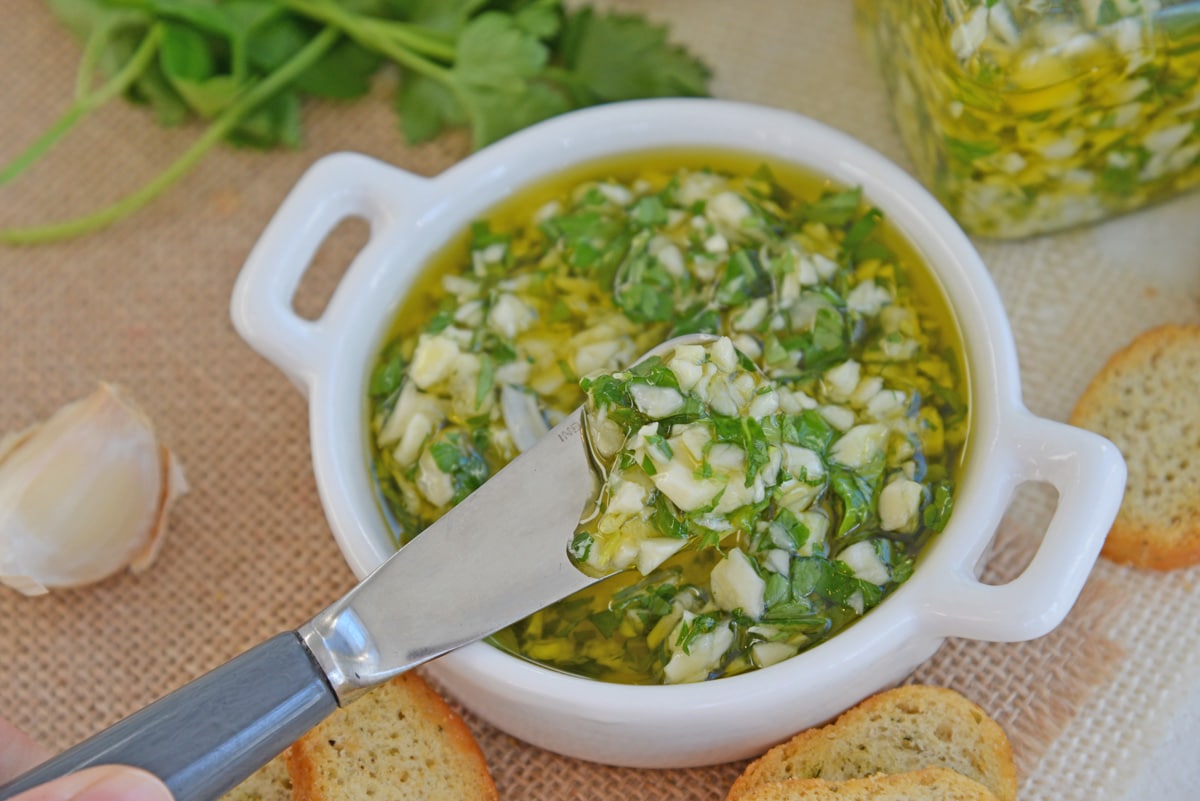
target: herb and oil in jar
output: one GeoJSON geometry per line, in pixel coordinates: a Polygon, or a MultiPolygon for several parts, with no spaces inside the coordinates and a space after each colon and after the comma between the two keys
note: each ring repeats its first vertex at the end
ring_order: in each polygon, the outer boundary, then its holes
{"type": "Polygon", "coordinates": [[[969,231],[988,236],[1013,238],[1059,230],[1137,208],[1200,185],[1200,0],[949,0],[943,4],[915,0],[855,0],[859,25],[887,83],[899,129],[919,176],[969,231]]]}
{"type": "Polygon", "coordinates": [[[586,398],[603,415],[617,470],[603,512],[570,545],[585,564],[632,567],[493,636],[493,643],[531,660],[576,674],[626,683],[683,682],[730,675],[779,661],[826,639],[858,618],[906,579],[923,544],[946,523],[967,423],[964,383],[953,324],[931,277],[856,190],[835,189],[726,154],[669,156],[651,154],[570,176],[500,210],[471,228],[465,244],[437,263],[399,315],[370,382],[374,470],[399,545],[462,499],[586,398]],[[697,332],[722,335],[729,349],[648,361],[627,369],[635,357],[670,337],[697,332]],[[723,394],[715,401],[705,392],[719,374],[723,394]],[[676,403],[704,417],[673,419],[676,403]],[[742,377],[726,373],[733,352],[742,377]]]}

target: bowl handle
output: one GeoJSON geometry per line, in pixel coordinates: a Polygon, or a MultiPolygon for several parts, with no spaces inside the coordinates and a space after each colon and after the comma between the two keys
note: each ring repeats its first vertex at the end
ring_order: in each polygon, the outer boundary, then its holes
{"type": "Polygon", "coordinates": [[[376,254],[390,237],[385,235],[417,202],[427,186],[427,180],[368,157],[352,153],[338,153],[323,157],[309,168],[285,198],[247,258],[234,286],[230,312],[236,330],[253,348],[279,368],[306,394],[326,350],[322,345],[323,330],[338,305],[341,291],[360,263],[370,264],[380,257],[376,254]],[[294,295],[319,246],[338,224],[350,217],[363,218],[370,226],[370,240],[355,256],[321,316],[313,321],[299,316],[292,305],[294,295]]]}
{"type": "Polygon", "coordinates": [[[1024,481],[1045,482],[1058,489],[1058,504],[1034,556],[1019,576],[1004,585],[984,584],[975,576],[976,559],[962,564],[937,591],[941,596],[930,605],[937,611],[941,635],[1001,642],[1023,641],[1042,636],[1060,624],[1075,603],[1093,567],[1122,500],[1126,476],[1125,462],[1116,447],[1103,437],[1073,426],[1040,418],[1021,408],[1008,428],[1016,434],[1009,441],[1015,464],[1013,487],[1024,481]]]}

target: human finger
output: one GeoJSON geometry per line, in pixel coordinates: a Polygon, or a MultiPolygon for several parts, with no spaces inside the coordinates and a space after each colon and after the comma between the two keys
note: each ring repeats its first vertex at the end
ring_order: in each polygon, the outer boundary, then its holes
{"type": "Polygon", "coordinates": [[[105,765],[79,771],[38,786],[14,796],[10,801],[173,801],[170,791],[158,778],[145,771],[127,766],[105,765]]]}
{"type": "Polygon", "coordinates": [[[42,762],[49,756],[49,751],[40,745],[9,721],[0,717],[0,783],[9,780],[42,762]]]}

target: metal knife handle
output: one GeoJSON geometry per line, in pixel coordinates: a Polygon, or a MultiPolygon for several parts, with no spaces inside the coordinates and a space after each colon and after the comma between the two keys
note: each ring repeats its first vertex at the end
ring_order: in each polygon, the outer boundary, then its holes
{"type": "Polygon", "coordinates": [[[0,801],[55,778],[98,764],[126,764],[143,768],[163,779],[178,801],[212,801],[227,792],[334,711],[337,702],[325,676],[295,632],[277,635],[1,787],[0,801]]]}

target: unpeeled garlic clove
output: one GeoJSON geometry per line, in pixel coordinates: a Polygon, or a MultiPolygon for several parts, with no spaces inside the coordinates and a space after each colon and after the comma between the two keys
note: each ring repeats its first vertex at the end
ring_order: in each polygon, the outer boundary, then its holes
{"type": "Polygon", "coordinates": [[[188,489],[182,469],[170,451],[159,444],[150,421],[140,409],[116,387],[102,382],[93,395],[62,407],[47,421],[0,440],[0,581],[28,595],[44,594],[51,588],[73,587],[99,581],[127,566],[137,573],[151,565],[161,544],[171,503],[188,489]]]}

